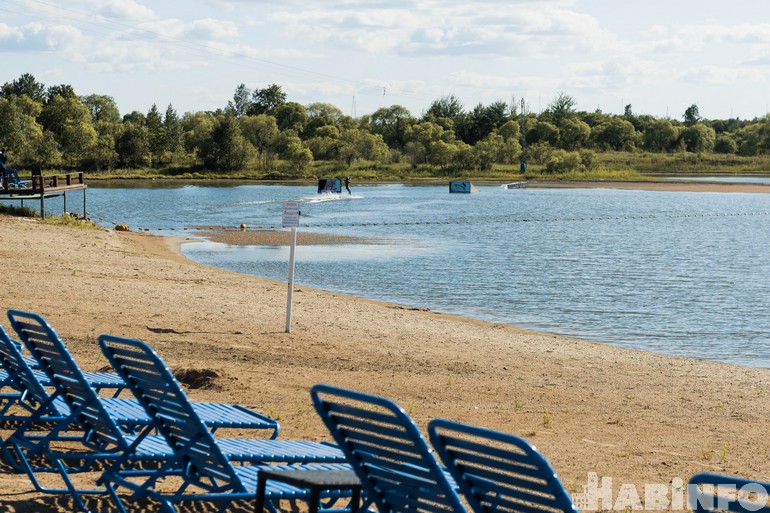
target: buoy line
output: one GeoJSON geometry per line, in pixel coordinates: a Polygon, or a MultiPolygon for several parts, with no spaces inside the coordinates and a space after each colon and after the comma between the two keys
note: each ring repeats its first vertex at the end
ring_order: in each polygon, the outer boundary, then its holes
{"type": "MultiPolygon", "coordinates": [[[[627,216],[593,216],[559,217],[499,217],[428,219],[399,220],[375,222],[347,223],[327,223],[301,222],[300,226],[306,228],[357,228],[397,226],[444,225],[478,225],[492,223],[546,223],[569,222],[612,221],[699,218],[734,217],[755,216],[768,216],[769,212],[736,212],[734,213],[702,213],[674,214],[670,213],[627,216]]],[[[196,225],[185,226],[179,229],[196,231],[229,229],[243,231],[248,230],[275,230],[283,228],[279,224],[249,225],[245,223],[240,223],[231,227],[196,225]]],[[[161,228],[137,227],[135,231],[165,231],[161,228]]],[[[120,223],[108,221],[115,226],[127,226],[120,223]]],[[[101,221],[106,221],[105,217],[96,217],[101,221]]],[[[170,232],[177,228],[169,228],[170,232]]],[[[93,214],[86,212],[89,216],[93,214]]]]}

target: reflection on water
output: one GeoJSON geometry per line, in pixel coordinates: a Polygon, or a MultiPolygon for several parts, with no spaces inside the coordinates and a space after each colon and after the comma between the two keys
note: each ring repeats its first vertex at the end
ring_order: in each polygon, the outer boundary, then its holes
{"type": "MultiPolygon", "coordinates": [[[[88,202],[93,216],[138,227],[182,230],[196,226],[237,226],[244,222],[251,229],[280,225],[283,200],[300,200],[302,214],[300,231],[368,238],[376,243],[298,247],[295,280],[299,284],[381,300],[659,352],[733,362],[751,366],[770,367],[770,279],[770,195],[581,189],[534,189],[504,190],[496,186],[479,186],[477,195],[448,194],[446,186],[354,186],[352,196],[319,198],[313,186],[242,186],[228,187],[182,187],[166,189],[89,189],[88,202]]],[[[288,271],[287,247],[232,246],[200,242],[184,245],[186,256],[202,263],[285,282],[288,271]]]]}
{"type": "MultiPolygon", "coordinates": [[[[369,261],[386,260],[399,257],[407,246],[414,254],[419,253],[426,256],[436,248],[423,248],[413,245],[403,246],[395,239],[389,239],[387,244],[370,243],[360,244],[317,245],[298,246],[298,252],[303,262],[329,262],[342,263],[346,261],[351,262],[363,260],[369,261]]],[[[202,255],[214,253],[218,255],[218,266],[224,264],[249,266],[256,262],[285,264],[288,260],[290,250],[289,246],[276,246],[270,245],[258,246],[227,245],[206,241],[185,244],[183,250],[187,256],[202,255]]]]}

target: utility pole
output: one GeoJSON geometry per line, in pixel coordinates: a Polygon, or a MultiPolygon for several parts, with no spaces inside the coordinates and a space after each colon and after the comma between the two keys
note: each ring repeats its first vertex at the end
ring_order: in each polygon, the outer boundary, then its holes
{"type": "Polygon", "coordinates": [[[525,101],[523,97],[521,100],[521,116],[520,120],[521,130],[521,145],[522,149],[520,165],[520,172],[525,175],[526,172],[527,165],[526,148],[526,135],[527,125],[526,118],[525,101]]]}

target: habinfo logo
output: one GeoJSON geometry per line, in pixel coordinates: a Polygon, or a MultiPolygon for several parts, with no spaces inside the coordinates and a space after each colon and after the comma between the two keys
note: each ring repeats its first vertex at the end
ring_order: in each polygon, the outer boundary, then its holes
{"type": "Polygon", "coordinates": [[[730,510],[730,503],[737,502],[745,511],[757,511],[768,506],[768,490],[762,483],[746,483],[740,486],[734,484],[706,485],[686,484],[682,478],[674,477],[668,484],[656,483],[646,483],[640,489],[634,484],[621,484],[615,494],[613,484],[613,478],[604,476],[600,480],[597,473],[589,472],[586,484],[582,486],[584,492],[572,494],[572,499],[576,508],[582,511],[639,511],[644,510],[657,511],[662,510],[675,511],[688,509],[711,510],[730,510]]]}

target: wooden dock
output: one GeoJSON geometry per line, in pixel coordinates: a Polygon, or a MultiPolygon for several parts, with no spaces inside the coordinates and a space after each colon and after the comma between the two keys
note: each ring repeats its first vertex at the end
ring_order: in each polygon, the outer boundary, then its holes
{"type": "Polygon", "coordinates": [[[23,181],[23,186],[19,187],[9,183],[8,177],[3,177],[0,189],[0,199],[20,200],[23,208],[25,200],[39,201],[41,217],[45,217],[45,200],[49,198],[63,196],[63,212],[67,212],[67,193],[83,190],[83,216],[86,217],[86,186],[83,172],[48,175],[33,172],[31,179],[23,181]]]}

